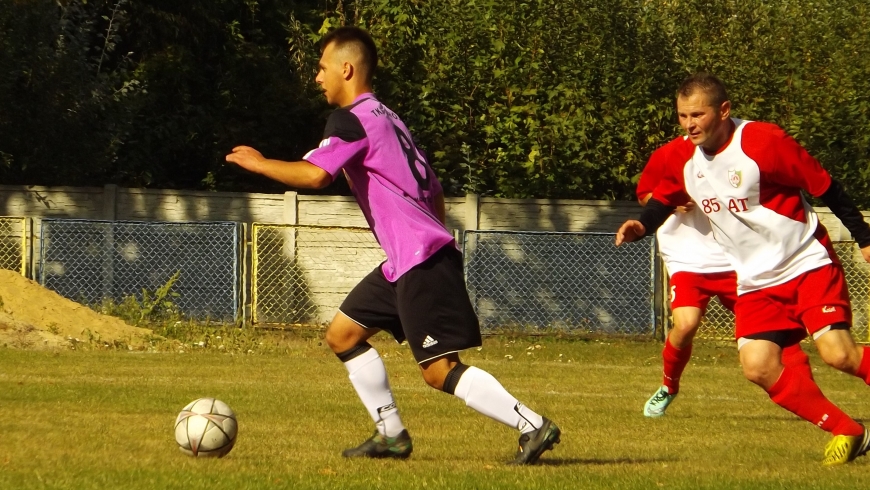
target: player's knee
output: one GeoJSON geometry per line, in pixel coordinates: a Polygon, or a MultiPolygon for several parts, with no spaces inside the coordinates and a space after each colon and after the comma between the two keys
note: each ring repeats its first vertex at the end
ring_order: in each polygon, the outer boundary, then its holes
{"type": "Polygon", "coordinates": [[[682,324],[675,324],[669,335],[669,340],[672,345],[679,349],[684,348],[693,343],[693,339],[697,331],[698,325],[696,324],[690,324],[684,323],[682,324]]]}
{"type": "Polygon", "coordinates": [[[334,352],[340,352],[339,344],[341,344],[343,336],[341,334],[330,327],[326,329],[325,337],[324,337],[327,344],[334,352]]]}
{"type": "Polygon", "coordinates": [[[421,365],[422,373],[425,382],[432,388],[453,394],[459,379],[468,367],[457,361],[451,362],[446,359],[442,359],[424,366],[421,365]]]}
{"type": "MultiPolygon", "coordinates": [[[[823,352],[820,352],[822,358],[825,363],[834,368],[842,371],[846,371],[850,372],[855,370],[856,366],[855,357],[851,351],[847,349],[827,349],[823,352]]],[[[861,362],[860,361],[860,357],[856,358],[861,362]]]]}
{"type": "Polygon", "coordinates": [[[744,377],[751,382],[764,388],[771,386],[775,383],[780,373],[777,373],[773,370],[765,366],[759,365],[750,366],[744,365],[743,370],[744,377]]]}
{"type": "Polygon", "coordinates": [[[750,356],[741,356],[741,361],[744,377],[751,382],[766,389],[774,384],[780,375],[782,370],[781,364],[770,359],[762,357],[750,356]]]}
{"type": "Polygon", "coordinates": [[[423,375],[424,381],[431,387],[438,390],[442,389],[444,381],[444,377],[439,373],[425,372],[424,370],[423,375]]]}
{"type": "Polygon", "coordinates": [[[861,363],[862,353],[863,349],[858,347],[854,342],[849,332],[849,325],[845,323],[839,323],[829,327],[829,331],[824,332],[820,335],[813,335],[821,357],[826,364],[836,369],[850,373],[856,373],[861,363]]]}
{"type": "Polygon", "coordinates": [[[351,330],[343,327],[339,324],[333,323],[327,328],[325,335],[325,340],[331,349],[336,353],[343,352],[359,344],[361,339],[351,330]]]}

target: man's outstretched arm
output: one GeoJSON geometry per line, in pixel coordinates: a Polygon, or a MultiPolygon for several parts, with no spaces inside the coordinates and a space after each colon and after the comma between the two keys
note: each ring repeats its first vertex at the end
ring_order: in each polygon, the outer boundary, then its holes
{"type": "Polygon", "coordinates": [[[849,231],[861,250],[863,258],[870,263],[870,228],[859,210],[845,190],[839,182],[832,179],[830,186],[819,198],[823,201],[840,220],[849,231]]]}
{"type": "Polygon", "coordinates": [[[675,208],[664,204],[653,198],[648,200],[640,217],[638,220],[628,220],[617,230],[615,245],[619,246],[623,243],[632,242],[651,234],[655,233],[673,212],[675,208]]]}
{"type": "Polygon", "coordinates": [[[249,171],[263,175],[271,179],[296,188],[307,188],[320,189],[329,185],[332,181],[332,176],[326,171],[321,168],[306,161],[291,162],[267,159],[258,151],[253,148],[245,146],[234,147],[232,152],[226,156],[226,161],[233,163],[249,171]]]}

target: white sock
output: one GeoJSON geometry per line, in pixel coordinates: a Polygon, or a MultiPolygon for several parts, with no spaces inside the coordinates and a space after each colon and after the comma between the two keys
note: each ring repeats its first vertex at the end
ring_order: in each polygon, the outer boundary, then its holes
{"type": "Polygon", "coordinates": [[[465,401],[466,405],[482,414],[525,433],[535,430],[543,425],[543,420],[541,416],[526,407],[515,398],[490,374],[476,367],[469,366],[460,379],[455,388],[454,395],[465,401]]]}
{"type": "Polygon", "coordinates": [[[375,349],[371,348],[364,353],[344,363],[349,373],[349,378],[359,397],[372,418],[380,434],[390,437],[395,437],[405,429],[400,418],[394,399],[391,392],[384,363],[375,349]]]}

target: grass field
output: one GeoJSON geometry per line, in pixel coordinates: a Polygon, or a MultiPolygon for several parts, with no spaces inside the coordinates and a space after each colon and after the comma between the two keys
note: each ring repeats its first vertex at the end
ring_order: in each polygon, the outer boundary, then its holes
{"type": "MultiPolygon", "coordinates": [[[[870,486],[870,457],[838,468],[822,468],[819,463],[829,435],[770,403],[765,393],[742,378],[733,346],[699,343],[685,375],[681,395],[662,419],[647,419],[641,415],[642,404],[660,383],[660,344],[654,342],[505,337],[487,338],[483,348],[465,353],[464,361],[493,373],[518,399],[557,422],[563,430],[562,443],[533,467],[505,467],[515,452],[517,433],[467,409],[461,401],[425,386],[407,349],[383,338],[374,343],[385,359],[398,405],[416,446],[408,461],[351,461],[340,458],[341,450],[370,436],[372,424],[348,382],[344,368],[315,335],[264,334],[249,354],[189,346],[156,353],[92,350],[51,353],[0,349],[0,489],[254,489],[267,488],[538,489],[587,488],[690,489],[857,488],[870,486]],[[188,402],[203,395],[223,399],[237,412],[240,427],[237,445],[223,460],[200,460],[183,455],[175,446],[172,427],[176,414],[188,402]]],[[[853,416],[870,420],[870,391],[862,382],[823,366],[811,347],[817,380],[827,395],[853,416]]]]}

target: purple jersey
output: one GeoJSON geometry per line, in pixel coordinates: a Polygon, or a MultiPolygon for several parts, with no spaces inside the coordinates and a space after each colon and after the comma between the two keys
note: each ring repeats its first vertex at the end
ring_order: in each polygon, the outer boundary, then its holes
{"type": "Polygon", "coordinates": [[[368,93],[358,96],[351,105],[337,109],[329,117],[320,147],[307,153],[303,159],[330,173],[334,179],[343,169],[350,182],[353,193],[369,225],[388,258],[381,267],[387,281],[393,282],[410,269],[423,262],[444,246],[452,243],[456,246],[452,235],[438,219],[434,206],[434,197],[442,193],[442,187],[420,151],[416,147],[407,128],[397,115],[377,100],[373,94],[368,93]]]}

